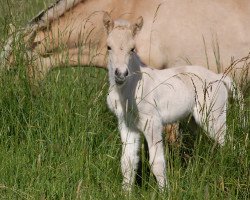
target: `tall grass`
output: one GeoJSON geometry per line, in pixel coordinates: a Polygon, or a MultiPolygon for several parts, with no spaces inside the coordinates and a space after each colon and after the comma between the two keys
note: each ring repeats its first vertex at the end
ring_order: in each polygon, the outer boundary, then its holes
{"type": "MultiPolygon", "coordinates": [[[[183,135],[183,140],[180,146],[166,146],[167,172],[171,188],[170,192],[159,193],[153,176],[147,172],[147,164],[145,152],[141,152],[143,160],[142,171],[142,187],[136,185],[131,195],[127,197],[121,190],[122,177],[120,167],[121,145],[115,117],[108,110],[106,104],[107,84],[108,84],[106,71],[93,68],[80,68],[57,70],[52,71],[42,84],[38,95],[32,96],[25,72],[26,63],[20,50],[17,54],[17,61],[15,70],[1,73],[0,84],[0,199],[250,199],[250,158],[249,135],[250,125],[248,120],[244,126],[237,102],[232,102],[229,107],[228,122],[228,141],[225,147],[221,148],[214,146],[214,142],[205,136],[200,130],[194,131],[188,127],[189,121],[185,121],[182,125],[183,135]]],[[[26,21],[29,17],[42,8],[43,1],[20,1],[20,6],[8,7],[14,13],[22,13],[20,19],[14,14],[11,22],[18,26],[26,21]]],[[[6,24],[1,30],[1,38],[7,38],[7,17],[9,13],[1,12],[1,24],[6,24]]],[[[8,1],[12,5],[16,5],[14,1],[1,0],[2,11],[8,1]]],[[[243,114],[249,118],[250,112],[248,106],[243,114]]]]}

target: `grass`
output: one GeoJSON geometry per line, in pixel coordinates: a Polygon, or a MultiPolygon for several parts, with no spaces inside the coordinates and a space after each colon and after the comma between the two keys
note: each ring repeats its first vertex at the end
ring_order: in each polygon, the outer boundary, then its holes
{"type": "MultiPolygon", "coordinates": [[[[120,167],[121,146],[116,119],[108,110],[106,104],[106,97],[108,84],[106,71],[93,68],[80,68],[57,70],[52,71],[43,83],[37,96],[32,96],[25,72],[25,62],[22,58],[21,52],[16,52],[20,54],[17,61],[18,67],[15,71],[2,72],[0,80],[0,199],[151,199],[250,199],[250,157],[249,136],[250,124],[242,125],[238,104],[233,102],[229,105],[228,124],[228,142],[224,148],[214,147],[213,142],[202,133],[194,134],[186,124],[182,123],[183,135],[183,141],[180,147],[166,144],[167,172],[172,192],[159,193],[153,176],[147,173],[147,163],[144,152],[142,152],[143,161],[142,174],[142,187],[136,185],[131,196],[126,196],[121,189],[122,177],[120,167]]],[[[8,18],[9,13],[1,12],[0,16],[2,41],[7,37],[7,23],[12,22],[18,26],[23,24],[33,15],[43,7],[42,1],[19,1],[19,6],[14,6],[14,1],[1,0],[1,10],[9,9],[15,14],[8,18]]],[[[248,106],[243,115],[250,116],[248,106]]]]}

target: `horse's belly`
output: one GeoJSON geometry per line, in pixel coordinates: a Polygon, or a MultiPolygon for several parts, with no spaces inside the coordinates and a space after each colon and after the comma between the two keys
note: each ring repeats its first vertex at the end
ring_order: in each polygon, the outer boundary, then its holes
{"type": "MultiPolygon", "coordinates": [[[[157,18],[154,22],[152,28],[142,30],[138,38],[138,50],[143,62],[158,68],[182,66],[188,64],[205,66],[215,72],[223,73],[231,64],[232,58],[237,59],[247,56],[250,50],[250,26],[249,19],[250,7],[241,10],[232,4],[235,1],[229,0],[227,4],[223,1],[185,1],[178,0],[174,1],[167,1],[160,7],[157,14],[157,18]]],[[[250,78],[250,70],[243,66],[244,62],[237,65],[231,72],[236,73],[236,77],[242,76],[242,73],[248,74],[248,81],[250,78]]]]}

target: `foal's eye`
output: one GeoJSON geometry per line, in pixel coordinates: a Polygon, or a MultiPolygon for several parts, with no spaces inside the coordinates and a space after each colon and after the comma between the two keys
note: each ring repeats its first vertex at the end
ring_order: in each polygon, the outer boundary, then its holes
{"type": "Polygon", "coordinates": [[[135,52],[135,48],[133,48],[129,51],[134,52],[135,52]]]}
{"type": "Polygon", "coordinates": [[[111,50],[111,47],[109,46],[107,46],[107,50],[111,50]]]}

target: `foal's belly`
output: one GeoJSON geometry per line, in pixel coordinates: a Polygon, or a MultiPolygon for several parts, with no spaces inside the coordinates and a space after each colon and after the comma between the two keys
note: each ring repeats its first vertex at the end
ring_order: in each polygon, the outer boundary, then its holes
{"type": "Polygon", "coordinates": [[[177,122],[178,121],[184,118],[188,115],[192,113],[193,107],[191,103],[190,104],[186,104],[172,105],[169,104],[167,108],[168,109],[164,109],[158,113],[160,113],[160,115],[161,119],[164,124],[177,122]]]}
{"type": "Polygon", "coordinates": [[[184,90],[173,92],[170,94],[165,93],[165,95],[163,95],[164,94],[164,90],[162,90],[162,96],[161,94],[162,97],[158,99],[158,103],[159,105],[157,109],[163,123],[172,123],[178,121],[193,112],[193,109],[195,105],[195,98],[192,90],[184,90]]]}

